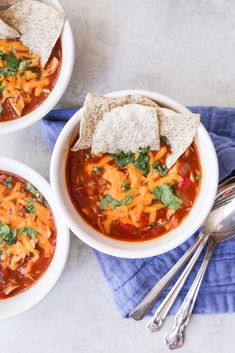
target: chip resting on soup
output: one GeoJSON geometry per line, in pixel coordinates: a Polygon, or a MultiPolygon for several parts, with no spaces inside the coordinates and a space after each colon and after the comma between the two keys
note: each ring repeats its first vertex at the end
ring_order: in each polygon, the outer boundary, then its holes
{"type": "Polygon", "coordinates": [[[52,211],[41,193],[30,183],[14,175],[0,170],[0,299],[4,299],[19,293],[33,285],[43,274],[48,267],[54,254],[56,242],[56,229],[52,211]]]}
{"type": "Polygon", "coordinates": [[[199,114],[187,113],[181,114],[162,107],[148,98],[133,95],[116,98],[104,97],[89,93],[85,102],[83,115],[80,124],[80,133],[72,145],[67,158],[66,173],[67,185],[70,197],[80,216],[90,225],[105,236],[124,241],[143,241],[162,236],[177,227],[189,213],[199,192],[202,173],[197,147],[194,140],[200,121],[199,114]]]}

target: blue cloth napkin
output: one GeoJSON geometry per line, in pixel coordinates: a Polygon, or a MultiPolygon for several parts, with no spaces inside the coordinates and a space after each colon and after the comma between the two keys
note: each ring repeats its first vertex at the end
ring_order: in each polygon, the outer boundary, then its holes
{"type": "MultiPolygon", "coordinates": [[[[175,263],[182,255],[193,241],[196,234],[187,241],[176,249],[162,255],[149,258],[137,259],[126,259],[113,257],[96,251],[96,255],[104,275],[112,290],[116,305],[122,316],[126,317],[128,314],[175,263]]],[[[231,312],[235,312],[235,238],[219,245],[216,250],[210,264],[201,287],[194,311],[197,313],[208,313],[231,312]]],[[[209,132],[215,146],[219,160],[220,174],[220,180],[230,175],[235,169],[235,109],[231,108],[205,107],[189,107],[194,112],[200,113],[202,122],[209,132]]],[[[64,125],[75,112],[75,109],[67,110],[54,110],[42,120],[42,130],[43,136],[50,150],[52,150],[58,136],[64,125]]],[[[170,313],[175,313],[190,287],[202,260],[201,257],[191,274],[170,313]]],[[[152,314],[164,296],[165,296],[172,286],[172,283],[162,295],[159,300],[149,313],[152,314]]]]}

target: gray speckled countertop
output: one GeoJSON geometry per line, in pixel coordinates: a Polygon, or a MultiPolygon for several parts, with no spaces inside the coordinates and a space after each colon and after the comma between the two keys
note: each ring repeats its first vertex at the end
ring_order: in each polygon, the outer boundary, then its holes
{"type": "MultiPolygon", "coordinates": [[[[61,0],[71,21],[76,41],[76,66],[71,84],[60,103],[61,107],[76,107],[82,103],[87,91],[105,92],[130,88],[149,89],[168,95],[186,105],[211,105],[234,106],[235,78],[234,62],[235,52],[235,2],[231,0],[190,1],[180,0],[61,0]]],[[[125,352],[145,353],[168,352],[162,341],[163,335],[170,326],[172,318],[168,319],[162,331],[154,336],[145,332],[145,321],[137,322],[121,319],[113,304],[111,294],[97,265],[96,259],[91,249],[72,235],[70,256],[65,271],[53,291],[37,306],[28,312],[15,318],[0,322],[1,344],[1,352],[8,353],[78,353],[116,353],[125,352]]],[[[187,332],[187,340],[180,352],[195,353],[226,353],[234,351],[235,314],[194,316],[187,332]]],[[[48,178],[49,172],[50,155],[40,136],[40,123],[31,128],[0,138],[0,153],[23,161],[48,178]]]]}

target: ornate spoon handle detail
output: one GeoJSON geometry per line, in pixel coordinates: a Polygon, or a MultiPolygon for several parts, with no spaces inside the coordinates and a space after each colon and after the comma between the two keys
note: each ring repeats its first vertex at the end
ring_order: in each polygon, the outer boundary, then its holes
{"type": "Polygon", "coordinates": [[[208,239],[208,235],[205,235],[202,241],[188,264],[168,294],[162,302],[151,319],[147,325],[147,327],[148,331],[153,333],[154,332],[159,331],[169,311],[178,295],[196,262],[208,239]]]}
{"type": "Polygon", "coordinates": [[[179,348],[183,345],[184,339],[184,332],[188,324],[195,304],[200,286],[201,284],[215,246],[216,245],[213,240],[209,240],[208,247],[204,260],[194,281],[181,306],[175,316],[174,324],[170,331],[166,334],[165,339],[165,343],[168,345],[170,349],[174,349],[179,348]]]}
{"type": "Polygon", "coordinates": [[[188,260],[200,244],[204,237],[204,233],[203,235],[202,231],[195,241],[187,250],[183,255],[177,262],[166,274],[151,290],[143,299],[138,305],[129,315],[129,317],[131,317],[135,319],[135,320],[139,320],[143,318],[148,311],[159,297],[164,290],[177,273],[188,260]]]}

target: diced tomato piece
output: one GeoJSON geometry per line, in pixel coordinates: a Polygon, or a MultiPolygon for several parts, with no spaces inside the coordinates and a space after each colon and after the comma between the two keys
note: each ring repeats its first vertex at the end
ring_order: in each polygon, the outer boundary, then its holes
{"type": "Polygon", "coordinates": [[[130,224],[125,224],[119,221],[115,221],[111,226],[111,232],[112,234],[120,237],[120,236],[124,238],[130,238],[135,235],[136,231],[136,227],[130,224]]]}
{"type": "Polygon", "coordinates": [[[140,218],[139,222],[141,227],[145,227],[148,226],[149,220],[149,215],[146,213],[142,212],[140,216],[140,218]]]}
{"type": "Polygon", "coordinates": [[[186,189],[191,183],[191,181],[189,177],[187,176],[185,176],[182,181],[179,181],[178,184],[178,188],[181,189],[186,189]]]}

